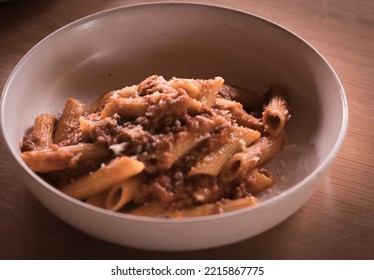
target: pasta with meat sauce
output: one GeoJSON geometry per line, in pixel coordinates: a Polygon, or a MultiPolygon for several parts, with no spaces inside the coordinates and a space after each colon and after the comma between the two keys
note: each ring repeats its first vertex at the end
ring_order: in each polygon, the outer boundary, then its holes
{"type": "Polygon", "coordinates": [[[22,159],[35,172],[45,180],[69,196],[106,209],[137,215],[174,218],[199,216],[220,213],[257,204],[260,200],[255,196],[274,184],[274,176],[262,166],[282,148],[285,125],[291,116],[288,102],[284,88],[273,84],[265,95],[260,95],[245,89],[225,85],[221,76],[210,79],[188,79],[174,78],[167,80],[154,74],[138,84],[109,92],[99,98],[89,107],[77,99],[69,98],[59,119],[53,114],[41,114],[35,118],[32,131],[26,135],[20,145],[22,159]]]}

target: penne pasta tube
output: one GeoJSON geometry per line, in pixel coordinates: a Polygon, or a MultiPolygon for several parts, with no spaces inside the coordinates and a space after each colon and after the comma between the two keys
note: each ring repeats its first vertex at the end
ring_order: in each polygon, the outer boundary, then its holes
{"type": "Polygon", "coordinates": [[[211,153],[206,156],[194,166],[190,169],[189,176],[192,176],[200,174],[204,174],[213,176],[217,176],[221,171],[225,163],[237,152],[241,151],[241,150],[255,141],[260,137],[260,132],[247,128],[241,127],[237,127],[232,134],[232,140],[226,144],[222,146],[217,150],[211,153]]]}
{"type": "Polygon", "coordinates": [[[169,144],[163,147],[162,151],[150,152],[145,156],[140,159],[146,163],[146,170],[151,173],[157,171],[170,169],[174,163],[180,159],[194,148],[201,142],[209,137],[209,132],[213,129],[215,125],[215,121],[210,120],[204,121],[204,118],[200,118],[202,119],[196,123],[196,126],[200,126],[200,122],[204,122],[204,128],[201,128],[201,130],[195,131],[192,127],[187,131],[183,131],[179,133],[172,137],[165,136],[164,142],[169,144]]]}
{"type": "Polygon", "coordinates": [[[86,109],[86,105],[77,99],[69,98],[65,104],[64,109],[60,118],[57,124],[56,131],[53,140],[54,144],[59,144],[63,142],[68,141],[71,139],[74,132],[79,126],[79,118],[85,113],[86,109]]]}
{"type": "Polygon", "coordinates": [[[229,199],[224,199],[215,203],[205,204],[206,205],[197,206],[181,210],[167,210],[165,213],[167,217],[174,218],[179,218],[194,217],[210,215],[214,214],[223,213],[251,206],[258,204],[258,199],[253,196],[249,196],[242,198],[233,200],[229,199]]]}
{"type": "Polygon", "coordinates": [[[45,149],[49,147],[53,142],[53,137],[54,127],[56,119],[54,115],[55,114],[41,114],[35,118],[34,123],[33,132],[37,140],[36,143],[35,148],[38,149],[45,149]]]}
{"type": "Polygon", "coordinates": [[[253,206],[259,203],[258,199],[253,196],[246,196],[248,197],[233,200],[229,199],[224,199],[220,201],[214,203],[206,204],[199,206],[190,207],[186,209],[180,210],[166,210],[160,201],[155,201],[147,203],[142,206],[138,207],[133,210],[128,212],[128,214],[136,215],[140,216],[157,217],[179,218],[194,217],[204,216],[227,212],[247,207],[253,206]]]}
{"type": "Polygon", "coordinates": [[[232,112],[233,116],[237,120],[238,124],[243,126],[248,127],[252,129],[260,131],[262,134],[264,130],[264,126],[262,120],[257,118],[252,115],[247,113],[244,109],[240,110],[234,110],[236,111],[232,112]]]}
{"type": "Polygon", "coordinates": [[[189,99],[186,105],[187,111],[187,112],[191,114],[197,114],[202,111],[203,104],[199,101],[195,99],[191,98],[190,97],[190,101],[189,99]]]}
{"type": "Polygon", "coordinates": [[[213,79],[203,80],[199,80],[175,78],[171,79],[168,83],[172,88],[176,89],[180,88],[185,90],[189,96],[203,102],[208,108],[211,108],[224,82],[224,81],[221,77],[217,77],[213,79]]]}
{"type": "Polygon", "coordinates": [[[291,116],[289,106],[286,98],[286,94],[284,89],[278,85],[272,85],[270,89],[267,93],[269,99],[268,103],[263,111],[262,117],[264,125],[264,131],[269,133],[270,135],[275,136],[279,135],[284,129],[285,124],[289,120],[291,116]]]}
{"type": "Polygon", "coordinates": [[[132,210],[126,213],[138,216],[146,216],[150,217],[165,216],[165,208],[160,201],[156,200],[154,201],[146,202],[146,203],[140,206],[139,206],[132,210]]]}
{"type": "Polygon", "coordinates": [[[205,137],[200,135],[197,133],[179,133],[175,139],[175,140],[170,149],[170,153],[171,157],[173,163],[179,159],[184,155],[191,150],[196,146],[202,141],[206,138],[205,137]]]}
{"type": "Polygon", "coordinates": [[[101,112],[100,116],[103,118],[112,116],[116,113],[123,117],[134,118],[144,115],[146,113],[148,106],[146,99],[139,97],[137,98],[119,98],[110,100],[105,106],[101,112]]]}
{"type": "Polygon", "coordinates": [[[108,191],[104,192],[98,193],[94,195],[88,197],[85,202],[91,205],[101,208],[106,209],[106,202],[108,194],[108,191]]]}
{"type": "Polygon", "coordinates": [[[121,183],[117,186],[109,190],[105,202],[105,208],[109,210],[116,211],[120,209],[129,202],[133,200],[139,188],[141,183],[141,178],[140,180],[139,176],[135,176],[121,183]]]}
{"type": "Polygon", "coordinates": [[[200,92],[200,90],[197,85],[195,85],[194,81],[190,79],[184,79],[176,78],[172,78],[169,82],[170,86],[176,89],[180,88],[185,90],[188,94],[191,97],[196,98],[199,96],[200,92]]]}
{"type": "Polygon", "coordinates": [[[102,95],[93,102],[90,107],[88,111],[89,114],[94,113],[100,110],[100,108],[104,106],[107,102],[113,95],[115,91],[112,91],[107,93],[103,95],[102,95]]]}
{"type": "Polygon", "coordinates": [[[130,87],[125,87],[119,90],[117,90],[111,91],[99,97],[90,107],[88,111],[88,113],[93,113],[98,111],[105,106],[105,105],[112,97],[115,98],[121,97],[122,98],[135,98],[137,95],[137,86],[128,86],[130,87]]]}
{"type": "Polygon", "coordinates": [[[200,92],[200,99],[205,101],[205,105],[209,108],[211,108],[219,92],[225,80],[220,77],[216,77],[215,79],[203,80],[196,80],[199,82],[200,92]]]}
{"type": "Polygon", "coordinates": [[[225,182],[230,182],[240,178],[242,176],[253,169],[262,165],[269,160],[281,149],[283,140],[283,135],[280,135],[276,137],[261,137],[254,143],[245,149],[241,152],[235,154],[226,162],[220,175],[219,176],[220,181],[225,182]]]}
{"type": "Polygon", "coordinates": [[[94,127],[94,122],[86,118],[82,117],[79,120],[80,129],[85,136],[90,136],[92,131],[93,131],[94,127]]]}
{"type": "Polygon", "coordinates": [[[257,118],[252,115],[247,113],[243,108],[242,104],[238,102],[229,100],[220,97],[215,99],[214,107],[215,107],[221,110],[228,110],[236,120],[237,121],[239,125],[251,128],[252,129],[260,131],[262,133],[264,130],[262,120],[257,118]]]}
{"type": "Polygon", "coordinates": [[[77,164],[86,160],[100,160],[107,159],[111,154],[110,150],[103,146],[99,144],[85,143],[81,143],[76,145],[66,146],[55,148],[23,152],[21,156],[25,163],[35,172],[46,173],[54,171],[61,170],[68,168],[76,167],[77,164]]]}
{"type": "Polygon", "coordinates": [[[158,151],[154,153],[149,153],[140,159],[146,163],[146,170],[152,173],[156,171],[162,170],[166,170],[170,169],[175,162],[205,139],[205,137],[195,133],[195,134],[191,133],[181,132],[176,135],[173,140],[169,140],[170,142],[169,148],[160,152],[158,151]]]}
{"type": "Polygon", "coordinates": [[[251,171],[246,179],[246,182],[247,188],[250,193],[255,195],[263,191],[272,185],[275,181],[275,179],[273,175],[268,172],[265,168],[256,168],[251,171]]]}
{"type": "Polygon", "coordinates": [[[129,157],[121,157],[115,158],[112,162],[85,176],[78,178],[68,185],[60,188],[61,191],[75,198],[80,200],[85,199],[95,194],[109,190],[113,186],[118,184],[138,174],[143,171],[144,167],[143,163],[129,157]]]}
{"type": "Polygon", "coordinates": [[[243,107],[241,103],[234,101],[222,98],[223,97],[218,97],[216,99],[215,98],[214,107],[219,109],[222,110],[226,110],[233,111],[243,109],[243,107]]]}

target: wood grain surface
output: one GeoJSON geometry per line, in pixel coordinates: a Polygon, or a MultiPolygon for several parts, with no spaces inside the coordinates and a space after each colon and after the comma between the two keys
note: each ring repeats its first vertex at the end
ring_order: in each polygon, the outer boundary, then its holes
{"type": "MultiPolygon", "coordinates": [[[[298,211],[287,220],[270,230],[253,238],[235,244],[213,249],[189,252],[160,252],[140,250],[114,245],[89,236],[69,226],[54,216],[39,203],[23,184],[7,151],[4,143],[0,141],[0,259],[374,259],[374,101],[374,1],[324,0],[309,1],[299,0],[252,1],[240,0],[208,0],[204,3],[212,3],[246,11],[263,17],[282,25],[305,39],[321,52],[335,69],[345,88],[349,104],[349,129],[342,149],[323,183],[309,201],[298,211]]],[[[75,1],[71,0],[41,1],[14,0],[0,4],[0,89],[2,89],[13,68],[28,50],[50,33],[67,24],[82,17],[102,10],[137,3],[141,1],[99,0],[75,1]]]]}

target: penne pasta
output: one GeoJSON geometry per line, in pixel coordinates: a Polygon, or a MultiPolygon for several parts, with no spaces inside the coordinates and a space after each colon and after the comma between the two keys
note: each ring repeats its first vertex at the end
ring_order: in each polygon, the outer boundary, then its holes
{"type": "Polygon", "coordinates": [[[35,148],[38,149],[45,149],[51,146],[53,142],[53,137],[54,127],[56,120],[54,114],[42,114],[35,118],[34,123],[33,132],[37,140],[36,143],[35,148]]]}
{"type": "Polygon", "coordinates": [[[226,199],[213,203],[206,204],[199,206],[190,207],[186,209],[181,210],[165,209],[165,208],[160,201],[155,201],[147,203],[132,210],[127,213],[130,214],[139,216],[158,217],[179,218],[196,217],[216,214],[223,213],[236,210],[241,208],[253,206],[259,203],[258,199],[253,196],[248,196],[243,198],[234,200],[226,199]]]}
{"type": "Polygon", "coordinates": [[[200,97],[197,99],[203,100],[205,104],[208,108],[211,108],[217,96],[219,91],[223,85],[224,81],[221,77],[216,77],[215,79],[203,80],[198,80],[198,82],[200,90],[200,97]]]}
{"type": "Polygon", "coordinates": [[[232,115],[235,119],[239,125],[260,131],[262,133],[264,130],[263,124],[262,120],[257,118],[252,115],[247,113],[243,108],[242,104],[238,102],[224,99],[222,98],[217,98],[214,103],[214,107],[219,109],[222,110],[228,110],[232,115]]]}
{"type": "Polygon", "coordinates": [[[113,99],[108,102],[103,109],[100,114],[101,118],[110,117],[115,114],[119,114],[121,116],[129,118],[135,118],[144,115],[146,112],[148,107],[147,100],[143,98],[140,97],[136,98],[121,98],[113,99]]]}
{"type": "Polygon", "coordinates": [[[104,192],[98,193],[94,195],[89,196],[85,201],[88,204],[101,208],[106,209],[106,203],[108,195],[108,191],[106,191],[104,192]]]}
{"type": "Polygon", "coordinates": [[[287,121],[291,118],[290,111],[286,97],[285,90],[281,86],[273,84],[267,93],[269,101],[264,110],[262,115],[264,126],[264,131],[269,133],[270,135],[275,136],[281,134],[287,121]]]}
{"type": "Polygon", "coordinates": [[[54,135],[53,142],[56,144],[61,144],[65,145],[66,143],[70,143],[73,138],[73,135],[79,127],[79,118],[84,115],[86,109],[86,105],[77,99],[69,98],[65,104],[63,112],[57,124],[56,131],[54,135]]]}
{"type": "Polygon", "coordinates": [[[223,182],[231,182],[235,180],[240,180],[242,175],[249,172],[253,169],[257,167],[262,165],[269,160],[281,149],[283,141],[283,135],[279,135],[276,137],[261,137],[254,143],[242,151],[232,156],[225,164],[223,170],[220,175],[220,180],[223,182]]]}
{"type": "Polygon", "coordinates": [[[80,163],[90,160],[99,161],[107,160],[111,153],[107,148],[99,144],[87,143],[81,143],[81,144],[59,147],[55,147],[48,149],[22,152],[21,156],[24,162],[35,172],[45,173],[55,171],[76,167],[80,163]]]}
{"type": "Polygon", "coordinates": [[[117,211],[123,207],[129,202],[133,200],[140,186],[141,182],[141,180],[139,176],[135,176],[121,183],[108,191],[105,202],[105,208],[109,210],[116,211],[117,211]]]}
{"type": "Polygon", "coordinates": [[[95,125],[96,124],[92,121],[86,118],[81,117],[79,120],[79,123],[80,129],[83,135],[90,137],[95,125]]]}
{"type": "Polygon", "coordinates": [[[165,207],[161,202],[161,201],[154,200],[154,201],[147,202],[140,206],[139,206],[132,210],[126,213],[138,216],[144,216],[153,217],[164,216],[165,214],[165,207]]]}
{"type": "Polygon", "coordinates": [[[264,126],[262,120],[257,118],[252,115],[247,113],[245,110],[241,109],[242,110],[236,110],[232,112],[233,116],[237,121],[238,124],[242,126],[248,127],[252,129],[257,130],[262,133],[263,133],[264,129],[264,126]]]}
{"type": "Polygon", "coordinates": [[[184,89],[188,94],[190,96],[197,99],[200,93],[200,89],[199,88],[192,79],[180,79],[174,78],[170,80],[169,83],[174,89],[184,89]]]}
{"type": "Polygon", "coordinates": [[[192,207],[187,209],[179,210],[172,210],[166,211],[166,216],[173,218],[177,218],[196,217],[217,214],[232,211],[246,207],[254,206],[254,205],[258,204],[258,199],[253,196],[249,196],[239,199],[232,200],[230,199],[226,199],[219,201],[215,203],[211,203],[199,206],[192,207]]]}
{"type": "Polygon", "coordinates": [[[123,88],[121,90],[117,90],[111,91],[99,97],[90,107],[88,111],[88,113],[94,113],[98,111],[103,108],[108,101],[112,98],[119,98],[117,97],[126,98],[135,98],[137,95],[137,86],[131,86],[123,88]]]}
{"type": "Polygon", "coordinates": [[[237,127],[232,134],[231,140],[227,143],[219,148],[218,150],[214,151],[206,156],[194,166],[190,169],[189,176],[192,176],[200,174],[204,174],[213,176],[217,176],[221,171],[225,163],[231,158],[233,154],[240,151],[248,145],[252,143],[257,140],[260,136],[259,132],[254,130],[242,127],[237,127]]]}
{"type": "Polygon", "coordinates": [[[91,105],[88,111],[89,114],[94,113],[100,110],[109,100],[114,94],[115,91],[111,91],[101,96],[94,101],[91,105]]]}
{"type": "MultiPolygon", "coordinates": [[[[140,158],[145,162],[147,171],[153,173],[159,170],[166,170],[170,169],[173,164],[184,155],[199,144],[206,137],[195,134],[190,134],[183,132],[173,137],[172,136],[173,140],[169,140],[169,147],[162,151],[151,152],[140,158]]],[[[170,139],[167,135],[166,137],[170,139]]]]}
{"type": "MultiPolygon", "coordinates": [[[[197,131],[193,128],[191,128],[187,131],[181,132],[171,137],[170,135],[164,136],[162,142],[167,143],[165,146],[161,146],[161,150],[156,150],[155,152],[149,151],[145,156],[140,158],[140,159],[146,163],[146,170],[152,173],[158,170],[167,170],[171,168],[173,164],[179,160],[208,137],[209,137],[209,132],[214,128],[215,122],[213,121],[207,121],[201,129],[197,131]]],[[[203,119],[197,122],[196,126],[199,126],[199,122],[203,122],[203,119]]]]}
{"type": "Polygon", "coordinates": [[[177,135],[170,149],[171,161],[168,166],[170,169],[170,166],[184,155],[195,147],[202,141],[205,139],[204,134],[203,136],[199,135],[196,133],[186,133],[182,132],[177,135]]]}
{"type": "Polygon", "coordinates": [[[206,106],[210,108],[213,104],[224,82],[224,80],[220,77],[213,78],[215,79],[202,80],[184,79],[174,78],[169,81],[169,84],[175,89],[183,89],[192,97],[203,102],[206,106]]]}
{"type": "Polygon", "coordinates": [[[273,175],[268,172],[265,168],[254,168],[248,175],[246,179],[246,183],[248,191],[252,194],[255,195],[261,192],[270,187],[274,183],[275,179],[273,175]]]}
{"type": "Polygon", "coordinates": [[[221,98],[223,97],[220,97],[216,98],[214,103],[214,107],[219,109],[221,110],[225,110],[234,111],[243,109],[243,107],[241,103],[227,99],[221,98]]]}
{"type": "Polygon", "coordinates": [[[113,186],[122,182],[142,172],[144,168],[144,164],[134,159],[125,156],[123,157],[116,158],[107,165],[103,166],[96,171],[83,177],[77,179],[68,185],[60,188],[60,192],[61,191],[75,198],[80,200],[85,199],[95,194],[109,190],[113,186]]]}

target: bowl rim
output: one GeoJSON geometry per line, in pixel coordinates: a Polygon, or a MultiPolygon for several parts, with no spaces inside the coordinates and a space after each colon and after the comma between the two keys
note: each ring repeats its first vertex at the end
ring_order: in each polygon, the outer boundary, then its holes
{"type": "Polygon", "coordinates": [[[299,191],[306,186],[306,182],[311,180],[316,177],[324,170],[329,167],[337,155],[342,145],[346,135],[348,127],[348,103],[344,88],[336,72],[324,56],[315,48],[311,44],[289,29],[262,16],[243,10],[222,5],[190,2],[158,2],[133,4],[107,9],[93,13],[73,21],[59,28],[45,37],[36,44],[28,51],[24,55],[11,72],[7,79],[2,91],[0,102],[0,118],[1,136],[8,150],[14,159],[28,175],[45,189],[53,194],[57,199],[66,201],[76,206],[81,207],[96,214],[118,219],[130,220],[136,222],[142,222],[162,224],[183,224],[194,223],[225,219],[235,215],[256,211],[260,209],[270,207],[275,204],[279,203],[286,197],[292,193],[299,191]],[[333,76],[339,88],[341,104],[342,104],[342,121],[336,143],[322,162],[306,176],[296,184],[291,186],[286,190],[256,205],[235,210],[224,213],[204,216],[183,218],[170,219],[158,217],[148,217],[136,216],[129,214],[111,211],[94,206],[73,198],[63,193],[45,181],[29,168],[22,160],[19,155],[13,152],[11,140],[7,134],[4,123],[6,118],[4,111],[5,106],[8,96],[8,89],[17,74],[30,56],[52,38],[70,30],[76,27],[101,17],[110,16],[111,14],[125,12],[131,9],[151,8],[157,6],[177,6],[200,7],[210,9],[216,9],[231,13],[237,13],[271,25],[280,31],[289,34],[315,53],[321,59],[333,76]]]}

